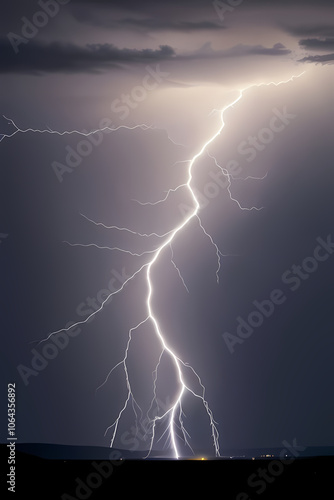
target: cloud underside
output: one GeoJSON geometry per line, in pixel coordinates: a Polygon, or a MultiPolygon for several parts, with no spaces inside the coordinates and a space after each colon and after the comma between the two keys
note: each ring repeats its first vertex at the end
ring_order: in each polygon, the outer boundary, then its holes
{"type": "Polygon", "coordinates": [[[318,63],[325,64],[330,64],[334,63],[334,53],[330,53],[332,54],[318,55],[311,55],[307,56],[300,60],[300,62],[318,63]]]}
{"type": "Polygon", "coordinates": [[[112,68],[118,68],[125,64],[134,63],[147,63],[169,59],[174,56],[175,52],[171,47],[161,45],[157,50],[145,49],[141,50],[133,49],[120,49],[113,45],[109,44],[88,44],[84,46],[80,46],[70,43],[65,44],[57,42],[47,43],[33,40],[18,44],[15,42],[15,38],[0,39],[0,51],[2,55],[0,62],[0,72],[5,73],[33,73],[64,72],[74,73],[79,72],[97,72],[112,68]],[[15,46],[18,53],[14,52],[15,46]]]}
{"type": "MultiPolygon", "coordinates": [[[[299,45],[304,48],[311,51],[334,51],[334,37],[330,37],[328,38],[312,38],[304,39],[299,41],[299,45]]],[[[309,55],[300,60],[300,62],[310,62],[324,64],[331,64],[334,60],[334,53],[329,53],[325,54],[309,55]]]]}
{"type": "Polygon", "coordinates": [[[295,37],[303,36],[308,38],[299,39],[299,46],[307,51],[328,52],[327,54],[309,54],[298,61],[302,63],[308,63],[331,64],[334,60],[334,26],[327,24],[319,25],[321,24],[316,24],[312,25],[298,25],[286,27],[283,29],[295,37]]]}
{"type": "Polygon", "coordinates": [[[204,31],[215,31],[225,29],[222,23],[208,20],[196,21],[178,21],[165,19],[145,18],[138,19],[129,17],[114,20],[113,16],[103,15],[98,11],[79,11],[74,13],[74,17],[81,23],[88,24],[111,30],[122,30],[126,29],[135,30],[143,32],[179,31],[187,33],[189,32],[204,31]]]}
{"type": "Polygon", "coordinates": [[[255,56],[285,56],[291,53],[284,45],[278,43],[272,47],[267,48],[261,45],[254,46],[238,45],[224,51],[216,51],[212,49],[210,43],[205,44],[200,50],[191,53],[178,55],[173,48],[167,45],[161,45],[157,50],[147,49],[122,49],[110,44],[92,44],[81,46],[69,43],[65,44],[56,42],[52,43],[47,43],[35,40],[23,42],[15,38],[6,37],[0,38],[0,52],[2,56],[0,60],[0,73],[30,73],[34,74],[59,72],[68,73],[99,73],[115,68],[123,68],[133,64],[147,64],[168,61],[187,61],[222,60],[228,58],[235,58],[255,56]]]}
{"type": "Polygon", "coordinates": [[[334,50],[334,37],[330,37],[332,38],[314,38],[304,39],[299,41],[299,45],[309,50],[320,50],[329,51],[334,50]]]}

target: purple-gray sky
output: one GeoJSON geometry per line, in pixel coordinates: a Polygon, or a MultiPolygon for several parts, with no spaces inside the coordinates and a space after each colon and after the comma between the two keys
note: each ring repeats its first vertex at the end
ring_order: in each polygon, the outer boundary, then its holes
{"type": "MultiPolygon", "coordinates": [[[[244,1],[225,10],[221,1],[91,1],[27,2],[12,0],[0,20],[1,121],[1,189],[0,262],[2,277],[3,368],[5,381],[17,380],[19,402],[18,431],[21,441],[109,446],[111,433],[103,434],[122,408],[127,392],[123,371],[117,368],[100,391],[94,391],[122,358],[130,329],[146,318],[147,283],[142,272],[87,325],[39,371],[32,367],[32,359],[44,346],[31,343],[72,322],[81,321],[102,302],[104,295],[151,258],[149,254],[139,257],[112,250],[69,245],[65,243],[125,248],[137,253],[155,249],[162,241],[95,226],[80,214],[108,226],[115,225],[143,233],[165,233],[180,224],[193,205],[186,188],[172,192],[166,203],[141,205],[136,202],[155,202],[186,181],[189,162],[221,127],[221,112],[244,91],[242,98],[224,114],[225,128],[193,166],[193,185],[201,203],[200,217],[206,235],[195,217],[162,254],[152,273],[155,292],[153,306],[167,340],[181,359],[196,370],[206,388],[205,395],[217,423],[221,455],[230,448],[279,447],[283,440],[297,438],[305,447],[334,445],[333,423],[333,327],[332,306],[334,258],[330,244],[333,239],[334,6],[328,1],[244,1]],[[282,300],[258,327],[244,326],[244,337],[237,335],[237,326],[257,308],[254,304],[278,296],[282,300]],[[21,130],[91,131],[107,126],[121,129],[95,134],[90,142],[78,134],[16,133],[10,118],[21,130]],[[217,258],[209,234],[222,252],[219,285],[216,279],[217,258]],[[24,381],[19,365],[35,370],[24,381]]],[[[152,375],[161,351],[151,325],[145,324],[135,335],[127,358],[133,389],[145,415],[152,398],[152,375]]],[[[194,448],[213,454],[210,425],[200,401],[188,395],[184,402],[185,422],[194,448]]],[[[124,413],[115,444],[118,448],[147,449],[147,440],[134,435],[135,418],[130,406],[124,413]]],[[[160,401],[168,406],[178,393],[174,364],[164,355],[157,388],[160,401]]],[[[198,388],[195,378],[188,383],[198,388]]],[[[154,447],[162,449],[163,439],[154,447]]]]}

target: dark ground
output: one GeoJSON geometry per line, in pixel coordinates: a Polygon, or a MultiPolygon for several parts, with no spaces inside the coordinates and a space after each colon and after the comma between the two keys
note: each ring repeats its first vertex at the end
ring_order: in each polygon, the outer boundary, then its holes
{"type": "Polygon", "coordinates": [[[7,463],[8,451],[5,445],[1,445],[2,473],[2,489],[6,496],[0,498],[64,500],[109,499],[119,496],[143,496],[159,498],[167,495],[177,499],[193,495],[206,497],[210,494],[215,497],[232,500],[274,499],[278,498],[286,500],[310,498],[314,500],[333,499],[333,489],[332,474],[334,463],[334,456],[294,459],[292,463],[275,459],[261,460],[209,460],[205,461],[145,460],[53,460],[42,458],[16,450],[16,489],[15,494],[7,491],[5,475],[10,467],[7,463]]]}

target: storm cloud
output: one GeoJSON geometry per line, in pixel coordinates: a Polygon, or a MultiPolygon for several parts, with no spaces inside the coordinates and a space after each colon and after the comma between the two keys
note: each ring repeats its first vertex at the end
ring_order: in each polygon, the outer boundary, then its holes
{"type": "Polygon", "coordinates": [[[3,37],[0,41],[0,50],[2,54],[0,65],[0,72],[5,73],[32,73],[55,72],[59,71],[72,73],[79,72],[99,72],[113,68],[120,68],[122,64],[137,63],[147,63],[169,59],[175,55],[174,50],[168,46],[161,46],[156,50],[146,49],[140,50],[123,48],[121,49],[110,44],[89,44],[83,47],[70,43],[53,42],[49,43],[42,41],[31,40],[27,45],[19,54],[15,55],[7,39],[3,37]]]}
{"type": "Polygon", "coordinates": [[[167,45],[160,45],[157,50],[147,49],[140,50],[125,48],[121,49],[111,44],[88,44],[84,46],[80,46],[70,43],[53,42],[49,43],[44,41],[32,40],[25,46],[19,54],[14,54],[8,39],[3,37],[0,41],[0,48],[2,55],[0,66],[0,73],[52,73],[58,71],[68,73],[86,72],[90,73],[101,72],[113,69],[119,69],[128,64],[146,64],[171,60],[178,61],[211,59],[215,60],[238,57],[259,56],[284,56],[291,53],[281,42],[267,48],[261,45],[252,46],[238,45],[227,50],[217,51],[213,50],[210,43],[206,44],[199,50],[191,53],[178,55],[172,47],[167,45]]]}
{"type": "Polygon", "coordinates": [[[307,49],[312,50],[333,50],[334,48],[334,38],[329,38],[321,39],[317,38],[314,38],[310,39],[304,39],[299,41],[299,45],[307,49]]]}
{"type": "Polygon", "coordinates": [[[331,64],[334,62],[334,53],[330,54],[324,55],[313,55],[307,56],[303,58],[300,60],[301,62],[312,63],[331,64]]]}

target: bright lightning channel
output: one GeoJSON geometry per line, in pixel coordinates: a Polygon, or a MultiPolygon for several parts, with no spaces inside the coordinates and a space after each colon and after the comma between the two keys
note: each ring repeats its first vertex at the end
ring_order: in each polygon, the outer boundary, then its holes
{"type": "MultiPolygon", "coordinates": [[[[186,186],[189,191],[194,202],[194,211],[178,226],[177,226],[165,241],[157,250],[147,268],[146,273],[148,288],[147,304],[148,318],[153,324],[157,335],[163,347],[163,351],[168,352],[175,364],[177,371],[181,388],[174,404],[168,412],[158,419],[162,418],[168,413],[170,413],[169,426],[173,450],[175,458],[179,459],[179,453],[175,435],[175,416],[178,409],[181,415],[181,409],[182,397],[185,391],[189,391],[194,395],[201,398],[206,408],[210,421],[216,456],[219,455],[219,444],[218,439],[219,435],[211,412],[204,398],[204,388],[199,378],[199,381],[203,389],[202,395],[198,395],[188,387],[184,380],[181,366],[183,363],[167,343],[160,328],[159,323],[153,312],[152,303],[153,287],[151,277],[151,272],[154,265],[162,252],[167,246],[172,244],[178,233],[182,231],[193,218],[197,217],[202,228],[216,248],[218,260],[217,281],[220,264],[219,249],[214,243],[212,239],[204,229],[201,223],[199,216],[200,205],[195,193],[191,187],[192,175],[192,170],[195,163],[215,140],[221,133],[225,126],[224,117],[225,112],[237,104],[242,98],[245,91],[255,86],[268,85],[280,85],[292,81],[295,77],[291,77],[289,80],[276,83],[272,82],[265,84],[252,85],[244,89],[240,90],[238,97],[221,111],[221,125],[219,129],[202,147],[198,153],[194,156],[190,162],[188,170],[188,179],[186,186]]],[[[163,201],[169,196],[170,190],[167,194],[163,201]]],[[[154,436],[153,432],[151,443],[152,446],[154,436]]],[[[153,431],[155,423],[158,417],[154,419],[153,431]]],[[[115,424],[117,425],[121,414],[115,424]]],[[[306,72],[303,72],[299,77],[306,72]]]]}
{"type": "MultiPolygon", "coordinates": [[[[133,409],[137,417],[136,408],[140,409],[132,392],[127,365],[127,359],[133,332],[149,321],[153,326],[155,333],[161,344],[161,351],[158,362],[154,371],[153,388],[154,396],[151,407],[156,399],[156,386],[158,378],[158,371],[163,353],[167,353],[173,362],[178,376],[179,388],[177,396],[171,407],[160,416],[154,417],[151,421],[151,435],[149,451],[147,457],[151,453],[156,429],[156,423],[165,418],[169,417],[169,424],[165,431],[169,433],[175,459],[180,458],[177,438],[176,427],[180,428],[185,442],[191,450],[187,437],[187,432],[184,427],[182,418],[183,414],[182,403],[184,394],[188,392],[202,401],[208,416],[212,433],[213,444],[216,456],[220,456],[219,447],[219,435],[213,415],[205,398],[205,388],[199,376],[191,366],[180,359],[166,340],[152,306],[152,299],[154,292],[152,280],[152,271],[162,253],[167,247],[171,247],[172,255],[171,260],[185,287],[188,290],[178,268],[173,259],[172,245],[176,237],[189,224],[192,219],[197,219],[202,230],[215,247],[218,262],[217,277],[217,282],[219,281],[220,259],[221,253],[211,236],[206,232],[199,217],[200,205],[192,186],[194,164],[206,152],[208,148],[222,132],[225,126],[224,115],[227,110],[234,107],[242,98],[245,92],[250,89],[256,87],[273,85],[277,86],[291,82],[305,74],[304,72],[285,81],[254,84],[240,90],[237,97],[220,111],[221,125],[215,134],[203,145],[195,156],[189,161],[187,182],[169,190],[164,198],[156,202],[139,203],[143,205],[153,205],[166,201],[170,194],[182,188],[187,189],[193,200],[194,206],[193,210],[178,226],[164,234],[152,233],[140,233],[130,229],[116,226],[107,226],[100,222],[96,222],[82,214],[87,221],[107,229],[114,229],[127,232],[140,237],[165,239],[157,248],[140,254],[116,247],[102,247],[92,244],[83,245],[67,243],[73,246],[94,246],[102,249],[117,250],[140,257],[146,254],[153,254],[151,260],[140,266],[131,276],[126,279],[119,289],[109,294],[98,309],[89,315],[86,319],[51,333],[39,343],[45,342],[52,336],[62,331],[67,331],[77,326],[88,322],[90,318],[100,312],[112,296],[122,291],[128,283],[145,270],[146,274],[147,290],[146,306],[147,312],[146,318],[139,323],[129,331],[124,358],[111,369],[102,385],[98,389],[105,384],[114,370],[123,365],[128,393],[123,406],[114,422],[106,431],[114,429],[110,444],[112,448],[121,418],[131,398],[133,409]],[[184,369],[190,369],[196,377],[201,388],[200,393],[196,392],[188,386],[184,379],[184,369]],[[178,419],[179,425],[175,424],[178,419]]],[[[121,128],[132,130],[139,128],[146,130],[154,128],[143,124],[132,127],[122,126],[115,128],[108,127],[89,132],[71,131],[60,132],[49,129],[44,130],[32,129],[21,129],[10,119],[5,117],[14,128],[12,133],[3,135],[0,141],[11,138],[17,134],[30,132],[63,135],[78,134],[88,136],[97,132],[107,130],[115,131],[121,128]]],[[[228,178],[229,182],[228,192],[231,200],[237,203],[241,210],[260,210],[256,207],[246,208],[242,207],[238,201],[232,198],[229,188],[231,184],[231,177],[226,170],[221,168],[213,157],[209,155],[228,178]]]]}

